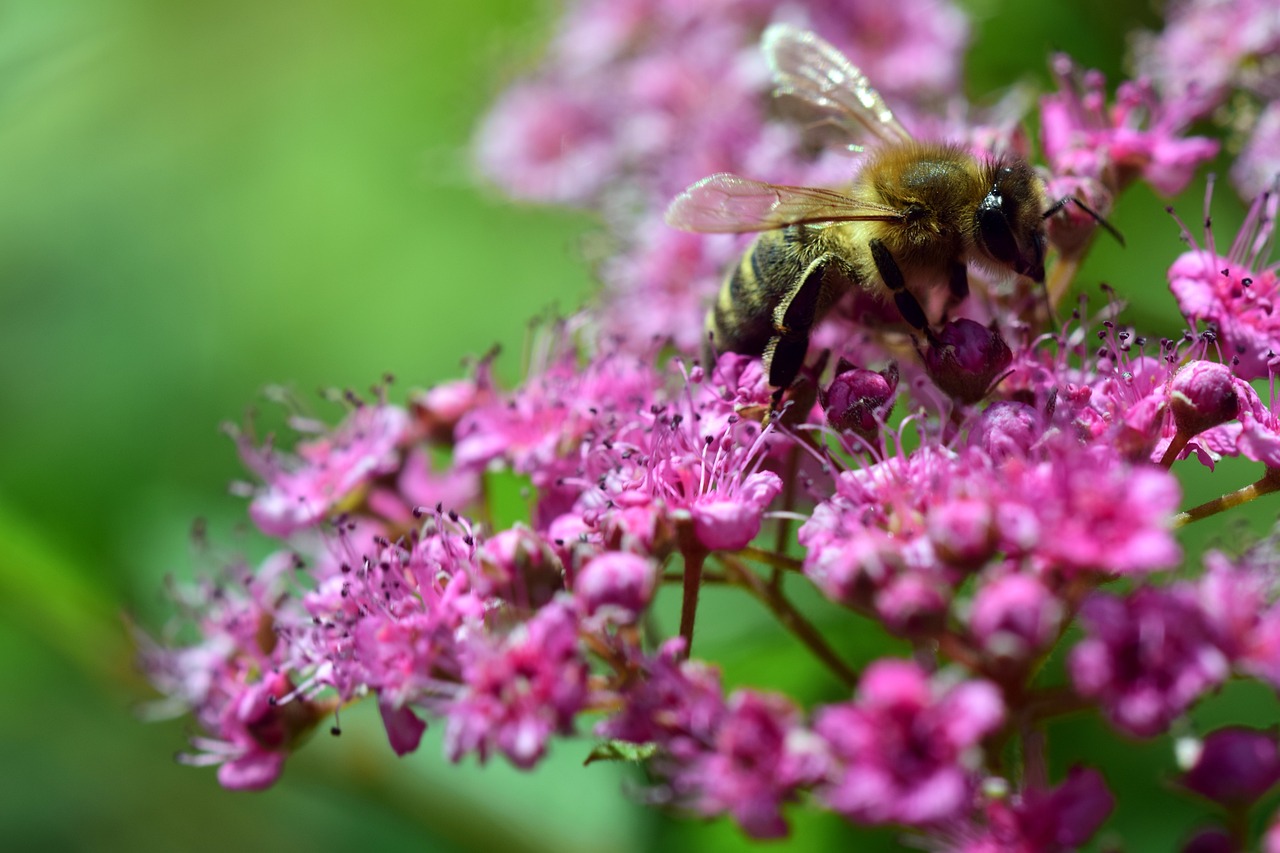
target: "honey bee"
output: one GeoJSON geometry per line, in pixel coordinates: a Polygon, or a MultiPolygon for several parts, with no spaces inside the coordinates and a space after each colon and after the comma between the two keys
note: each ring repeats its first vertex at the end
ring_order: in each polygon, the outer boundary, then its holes
{"type": "Polygon", "coordinates": [[[856,286],[894,303],[905,323],[929,336],[930,322],[924,306],[938,301],[929,297],[944,289],[949,308],[969,293],[966,261],[1044,282],[1046,241],[1044,221],[1068,200],[1049,206],[1041,179],[1025,159],[1009,156],[983,161],[957,145],[915,140],[905,129],[864,75],[838,50],[815,34],[787,25],[773,25],[763,35],[762,47],[779,94],[797,98],[843,135],[875,142],[849,188],[842,190],[769,184],[728,173],[713,174],[691,185],[672,202],[665,216],[668,225],[696,232],[762,232],[727,277],[705,322],[710,341],[721,350],[762,355],[771,385],[780,393],[791,385],[803,365],[812,329],[843,293],[856,286]]]}

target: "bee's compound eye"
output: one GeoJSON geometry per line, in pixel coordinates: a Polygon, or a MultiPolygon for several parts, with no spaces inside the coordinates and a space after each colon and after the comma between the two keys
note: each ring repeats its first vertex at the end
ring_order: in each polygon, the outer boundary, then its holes
{"type": "Polygon", "coordinates": [[[999,194],[993,191],[984,201],[978,210],[977,221],[979,234],[983,247],[993,259],[1015,268],[1019,259],[1019,252],[1016,240],[1009,223],[1003,211],[999,194]]]}

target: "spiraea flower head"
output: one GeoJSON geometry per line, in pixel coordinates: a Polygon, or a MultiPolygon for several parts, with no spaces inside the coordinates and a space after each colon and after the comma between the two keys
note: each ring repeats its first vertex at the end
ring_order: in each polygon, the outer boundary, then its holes
{"type": "Polygon", "coordinates": [[[1104,79],[1099,71],[1081,71],[1069,57],[1060,53],[1052,59],[1052,70],[1058,82],[1059,91],[1041,98],[1042,143],[1050,168],[1056,174],[1097,180],[1114,193],[1140,178],[1164,195],[1173,195],[1185,188],[1196,168],[1217,154],[1219,143],[1207,138],[1182,136],[1189,118],[1160,99],[1148,80],[1140,79],[1121,84],[1111,105],[1107,104],[1104,79]]]}
{"type": "Polygon", "coordinates": [[[1280,349],[1280,319],[1272,315],[1278,289],[1277,264],[1269,261],[1275,238],[1275,220],[1280,197],[1272,190],[1254,199],[1244,224],[1224,255],[1218,251],[1208,214],[1206,193],[1204,245],[1197,245],[1189,231],[1183,231],[1194,247],[1174,261],[1168,272],[1169,286],[1188,320],[1210,324],[1221,339],[1224,356],[1232,361],[1233,374],[1246,380],[1268,376],[1268,363],[1280,349]]]}
{"type": "MultiPolygon", "coordinates": [[[[191,712],[199,731],[184,762],[213,765],[227,788],[263,789],[327,715],[361,699],[376,703],[393,754],[409,755],[440,725],[446,758],[534,769],[550,752],[582,746],[589,759],[644,763],[646,802],[729,822],[754,839],[785,836],[794,810],[829,810],[858,825],[893,825],[933,851],[1056,853],[1085,847],[1134,783],[1085,766],[1054,776],[1058,716],[1087,711],[1129,736],[1151,738],[1214,718],[1196,713],[1229,678],[1280,688],[1280,531],[1262,545],[1183,566],[1182,527],[1280,490],[1280,414],[1258,380],[1274,378],[1277,356],[1274,175],[1227,251],[1218,251],[1211,228],[1167,273],[1188,328],[1149,335],[1154,301],[1127,315],[1128,294],[1151,278],[1138,255],[1105,286],[1103,304],[1063,311],[1100,227],[1124,217],[1125,188],[1141,180],[1160,193],[1178,193],[1220,146],[1187,128],[1244,92],[1233,132],[1250,138],[1232,170],[1254,182],[1275,158],[1272,93],[1272,29],[1260,0],[1190,0],[1172,5],[1165,33],[1111,98],[1103,79],[1059,55],[1035,139],[1013,92],[987,112],[965,101],[961,57],[971,29],[949,1],[575,0],[538,64],[500,98],[478,133],[476,163],[515,198],[585,206],[605,232],[593,261],[604,290],[593,306],[534,331],[519,382],[498,383],[494,351],[472,363],[469,377],[410,394],[405,403],[348,396],[335,425],[291,413],[296,440],[234,436],[256,483],[240,490],[273,556],[184,594],[191,625],[158,641],[141,636],[143,665],[171,711],[191,712]],[[929,320],[913,329],[871,288],[843,288],[827,257],[819,309],[793,383],[774,388],[760,350],[769,336],[791,334],[795,271],[776,281],[767,267],[806,268],[828,244],[796,237],[845,226],[856,241],[836,256],[858,269],[869,234],[910,229],[920,213],[857,181],[857,146],[895,146],[904,134],[991,161],[1046,156],[1035,171],[1048,254],[1026,269],[1043,289],[963,260],[970,288],[915,280],[929,248],[891,250],[929,320]],[[775,667],[727,666],[722,685],[705,586],[777,620],[778,654],[810,654],[823,675],[775,667]],[[689,183],[726,169],[750,179],[725,205],[753,211],[724,234],[670,230],[662,210],[689,183]],[[725,291],[755,307],[761,347],[725,353],[733,334],[706,334],[706,308],[735,266],[755,264],[756,286],[725,291]],[[1229,454],[1256,462],[1256,482],[1185,508],[1177,467],[1191,453],[1209,466],[1229,454]],[[857,193],[880,194],[870,221],[843,222],[851,179],[857,193]],[[758,44],[765,32],[787,32],[787,56],[758,44]],[[851,62],[883,93],[852,85],[851,62]],[[746,256],[756,227],[772,234],[746,256]]],[[[1230,818],[1188,844],[1250,850],[1248,810],[1269,795],[1280,774],[1275,732],[1230,727],[1204,731],[1177,790],[1212,799],[1230,818]]],[[[1108,833],[1133,826],[1132,809],[1120,810],[1108,833]]]]}
{"type": "Polygon", "coordinates": [[[815,732],[827,741],[835,766],[828,783],[819,789],[820,795],[832,809],[857,822],[925,825],[955,817],[965,810],[974,786],[979,741],[1002,723],[1005,711],[998,689],[986,681],[968,681],[946,686],[907,662],[879,661],[864,673],[853,702],[822,708],[815,721],[815,732]]]}
{"type": "Polygon", "coordinates": [[[1165,590],[1146,586],[1125,598],[1098,592],[1085,603],[1080,617],[1088,635],[1072,650],[1069,666],[1076,689],[1084,696],[1099,702],[1114,725],[1130,734],[1145,738],[1161,733],[1205,693],[1218,687],[1229,674],[1229,662],[1214,640],[1213,633],[1193,591],[1183,586],[1165,590]]]}

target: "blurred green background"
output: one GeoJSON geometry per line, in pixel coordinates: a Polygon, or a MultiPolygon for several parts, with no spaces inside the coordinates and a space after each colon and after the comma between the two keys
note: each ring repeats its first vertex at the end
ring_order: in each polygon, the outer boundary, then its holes
{"type": "MultiPolygon", "coordinates": [[[[0,675],[8,689],[0,707],[0,822],[6,849],[78,850],[378,849],[616,851],[741,848],[746,843],[729,823],[674,822],[630,803],[636,782],[615,767],[579,766],[587,744],[558,743],[549,764],[534,774],[446,766],[434,734],[413,757],[395,760],[369,708],[344,715],[344,737],[319,736],[291,762],[279,787],[259,796],[222,792],[212,772],[178,767],[171,755],[184,745],[184,724],[142,725],[133,712],[146,693],[132,669],[121,612],[157,627],[165,617],[161,578],[211,567],[190,545],[193,520],[207,518],[214,549],[252,547],[240,500],[226,490],[242,469],[218,423],[239,419],[268,383],[285,383],[326,412],[314,389],[368,386],[390,371],[398,394],[457,374],[461,358],[504,342],[500,373],[514,379],[528,318],[552,306],[575,308],[593,289],[579,245],[592,226],[584,214],[515,207],[470,181],[466,145],[476,118],[503,82],[535,59],[557,11],[551,2],[354,0],[3,0],[0,11],[0,350],[0,675]]],[[[1022,3],[972,0],[977,20],[970,81],[974,93],[1044,75],[1046,53],[1058,47],[1117,78],[1127,30],[1158,24],[1145,0],[1022,3]]],[[[703,654],[724,661],[727,681],[786,687],[806,699],[838,699],[839,687],[796,665],[795,649],[737,597],[712,593],[699,629],[703,654]]],[[[1176,332],[1162,271],[1180,248],[1161,201],[1135,191],[1114,217],[1131,247],[1101,245],[1081,278],[1138,290],[1133,319],[1176,332]]],[[[1069,723],[1055,767],[1079,753],[1147,786],[1172,766],[1166,742],[1124,748],[1095,725],[1069,723]]],[[[1167,850],[1201,812],[1161,789],[1151,801],[1128,796],[1113,826],[1137,849],[1167,850]]],[[[816,850],[853,840],[839,821],[801,813],[794,845],[816,850]]],[[[1273,697],[1237,691],[1203,712],[1217,721],[1275,715],[1273,697]]],[[[864,663],[879,649],[869,632],[810,600],[842,633],[836,641],[851,659],[864,663]]],[[[1237,487],[1256,475],[1248,466],[1229,466],[1213,483],[1186,464],[1194,488],[1237,487]]],[[[1221,191],[1217,221],[1224,232],[1240,220],[1239,206],[1221,191]]],[[[1262,506],[1244,524],[1264,530],[1275,511],[1262,506]]],[[[1192,222],[1201,203],[1192,189],[1179,206],[1192,222]]],[[[858,849],[890,849],[893,837],[881,832],[858,849]]],[[[1221,529],[1190,534],[1193,551],[1221,529]]]]}

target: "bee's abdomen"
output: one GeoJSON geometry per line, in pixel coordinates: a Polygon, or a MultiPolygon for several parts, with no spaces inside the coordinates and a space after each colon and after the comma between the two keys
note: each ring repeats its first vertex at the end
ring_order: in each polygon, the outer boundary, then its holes
{"type": "Polygon", "coordinates": [[[803,239],[802,227],[795,226],[782,230],[762,233],[751,245],[726,279],[707,318],[707,331],[714,335],[715,350],[760,355],[775,332],[773,325],[773,311],[792,289],[805,268],[799,245],[803,239]]]}

